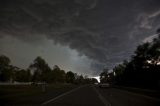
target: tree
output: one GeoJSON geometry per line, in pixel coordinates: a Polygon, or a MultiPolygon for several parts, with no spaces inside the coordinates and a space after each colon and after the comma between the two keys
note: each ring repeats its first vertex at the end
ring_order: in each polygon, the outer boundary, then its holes
{"type": "Polygon", "coordinates": [[[10,69],[10,60],[7,56],[1,55],[0,58],[0,81],[9,81],[12,75],[12,73],[10,69]]]}
{"type": "Polygon", "coordinates": [[[84,79],[83,75],[81,75],[76,79],[78,80],[78,84],[83,84],[84,83],[84,79]]]}
{"type": "Polygon", "coordinates": [[[108,69],[104,69],[102,73],[100,75],[100,82],[102,83],[106,83],[108,80],[108,69]]]}
{"type": "Polygon", "coordinates": [[[65,71],[60,69],[58,65],[55,65],[52,71],[53,78],[54,82],[61,82],[61,83],[65,82],[65,77],[66,79],[65,72],[65,71]]]}
{"type": "Polygon", "coordinates": [[[66,73],[66,82],[69,83],[74,83],[75,81],[75,74],[72,72],[70,71],[66,73]]]}
{"type": "Polygon", "coordinates": [[[48,75],[51,71],[50,67],[48,65],[44,59],[42,59],[39,55],[30,66],[30,70],[31,68],[34,72],[33,79],[33,81],[43,81],[47,82],[48,80],[48,75]]]}
{"type": "Polygon", "coordinates": [[[123,79],[123,75],[126,69],[126,65],[123,63],[124,64],[119,64],[119,65],[114,67],[113,70],[114,75],[115,73],[115,78],[114,79],[116,84],[117,84],[121,83],[123,79]]]}
{"type": "Polygon", "coordinates": [[[19,82],[30,82],[31,80],[31,75],[30,70],[26,70],[22,69],[23,70],[16,71],[15,76],[15,80],[19,82]]]}
{"type": "Polygon", "coordinates": [[[10,62],[10,60],[7,56],[1,55],[0,58],[0,66],[3,67],[9,66],[10,62]]]}
{"type": "Polygon", "coordinates": [[[38,82],[41,81],[41,75],[38,71],[34,71],[32,78],[33,83],[34,82],[38,82]]]}
{"type": "Polygon", "coordinates": [[[125,70],[126,66],[123,64],[119,64],[118,66],[114,66],[116,67],[112,70],[114,71],[116,76],[121,76],[125,70]]]}
{"type": "Polygon", "coordinates": [[[114,68],[114,71],[116,74],[115,78],[117,82],[121,82],[118,84],[124,84],[128,86],[151,88],[156,88],[160,87],[160,76],[159,78],[160,72],[160,36],[160,29],[157,31],[158,37],[153,40],[152,42],[149,42],[139,45],[135,51],[135,52],[130,61],[126,64],[123,64],[125,63],[119,65],[114,68]]]}
{"type": "Polygon", "coordinates": [[[148,51],[148,54],[150,57],[151,62],[155,65],[157,65],[157,64],[160,60],[160,28],[158,31],[157,29],[158,37],[154,39],[152,43],[151,42],[150,47],[148,51]]]}
{"type": "Polygon", "coordinates": [[[9,68],[11,72],[11,76],[10,80],[13,84],[14,81],[16,81],[16,72],[21,70],[19,69],[21,68],[15,67],[17,66],[10,65],[9,68]]]}

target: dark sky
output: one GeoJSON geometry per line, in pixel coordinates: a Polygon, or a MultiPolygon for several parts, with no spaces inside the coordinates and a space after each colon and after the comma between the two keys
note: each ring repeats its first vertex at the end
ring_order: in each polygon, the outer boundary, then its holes
{"type": "Polygon", "coordinates": [[[3,54],[11,58],[13,64],[26,69],[36,56],[41,56],[52,66],[56,64],[68,71],[69,70],[76,72],[85,74],[96,75],[105,67],[112,69],[116,64],[120,63],[125,59],[129,59],[138,44],[142,43],[146,39],[151,37],[156,31],[160,26],[160,0],[1,0],[0,7],[0,54],[3,54]]]}

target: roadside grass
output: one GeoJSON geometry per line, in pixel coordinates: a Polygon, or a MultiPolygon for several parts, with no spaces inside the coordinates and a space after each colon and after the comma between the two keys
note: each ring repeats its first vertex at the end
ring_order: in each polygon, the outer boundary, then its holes
{"type": "Polygon", "coordinates": [[[58,84],[54,84],[46,85],[46,89],[44,93],[43,91],[42,88],[42,85],[1,85],[0,88],[0,104],[1,106],[4,105],[22,105],[37,105],[42,103],[63,93],[68,91],[72,89],[77,87],[77,85],[69,84],[62,84],[56,83],[58,84]]]}

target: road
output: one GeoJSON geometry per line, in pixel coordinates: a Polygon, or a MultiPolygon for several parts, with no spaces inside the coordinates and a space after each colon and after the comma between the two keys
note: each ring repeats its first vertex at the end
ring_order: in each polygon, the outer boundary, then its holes
{"type": "Polygon", "coordinates": [[[133,93],[118,89],[114,88],[99,88],[92,85],[88,85],[78,88],[74,89],[74,90],[61,95],[56,98],[54,98],[43,103],[42,105],[46,106],[50,105],[51,106],[160,106],[160,100],[158,99],[156,99],[142,95],[133,93]]]}

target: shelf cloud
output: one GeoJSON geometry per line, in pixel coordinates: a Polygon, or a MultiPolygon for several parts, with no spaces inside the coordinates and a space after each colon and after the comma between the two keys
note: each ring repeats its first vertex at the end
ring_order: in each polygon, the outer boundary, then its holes
{"type": "MultiPolygon", "coordinates": [[[[0,5],[0,40],[5,36],[10,36],[13,38],[19,39],[23,42],[29,42],[31,46],[36,43],[40,45],[45,39],[53,41],[53,45],[58,44],[62,46],[66,46],[72,50],[76,50],[79,55],[79,57],[84,56],[90,60],[90,70],[97,70],[94,72],[98,73],[105,66],[110,69],[125,59],[129,59],[137,45],[150,35],[155,33],[156,29],[160,27],[160,0],[132,0],[134,1],[124,0],[119,1],[117,0],[54,0],[28,0],[24,1],[20,0],[3,0],[0,5]]],[[[3,43],[3,48],[8,44],[3,43]]],[[[0,47],[2,48],[2,44],[0,47]]]]}

